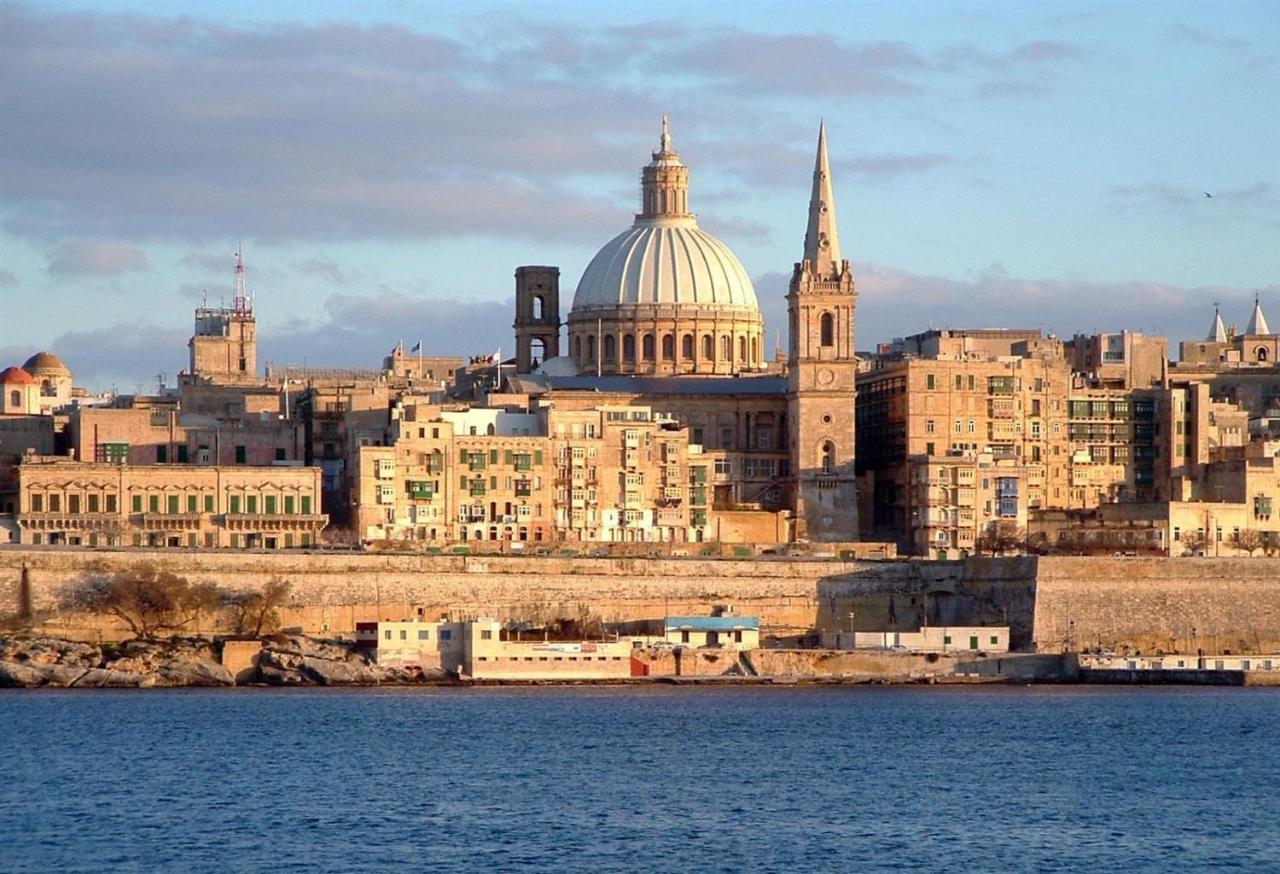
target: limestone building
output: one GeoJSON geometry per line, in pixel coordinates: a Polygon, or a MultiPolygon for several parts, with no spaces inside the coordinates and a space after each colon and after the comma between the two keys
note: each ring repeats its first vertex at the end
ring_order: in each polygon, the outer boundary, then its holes
{"type": "Polygon", "coordinates": [[[319,470],[305,467],[235,467],[79,462],[63,458],[31,457],[16,466],[18,501],[16,520],[23,543],[56,545],[266,548],[273,549],[307,546],[315,542],[328,519],[319,513],[319,470]]]}
{"type": "Polygon", "coordinates": [[[248,296],[245,286],[245,270],[241,254],[237,252],[235,270],[235,292],[231,307],[210,307],[204,304],[196,310],[193,336],[189,341],[189,368],[182,380],[199,383],[228,384],[242,385],[255,383],[257,379],[257,328],[252,299],[248,296]]]}

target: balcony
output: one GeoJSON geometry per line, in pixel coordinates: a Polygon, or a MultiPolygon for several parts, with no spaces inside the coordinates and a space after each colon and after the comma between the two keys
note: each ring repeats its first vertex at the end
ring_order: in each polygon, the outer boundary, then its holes
{"type": "Polygon", "coordinates": [[[203,514],[196,512],[173,513],[147,512],[142,515],[142,523],[144,528],[148,530],[190,530],[199,528],[203,514]]]}
{"type": "Polygon", "coordinates": [[[20,526],[27,529],[42,530],[73,530],[114,528],[124,523],[118,513],[67,513],[29,512],[17,514],[15,518],[20,526]]]}
{"type": "Polygon", "coordinates": [[[258,514],[230,513],[223,516],[225,526],[228,530],[239,531],[272,531],[299,530],[318,531],[328,523],[328,514],[258,514]]]}

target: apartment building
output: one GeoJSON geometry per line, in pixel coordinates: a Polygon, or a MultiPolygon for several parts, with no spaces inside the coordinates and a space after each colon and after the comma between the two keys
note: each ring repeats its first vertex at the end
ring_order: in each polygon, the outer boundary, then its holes
{"type": "Polygon", "coordinates": [[[64,458],[28,456],[15,469],[18,500],[15,519],[21,543],[99,546],[219,547],[279,549],[312,545],[329,520],[319,512],[319,471],[313,468],[277,466],[216,466],[80,462],[64,458]]]}

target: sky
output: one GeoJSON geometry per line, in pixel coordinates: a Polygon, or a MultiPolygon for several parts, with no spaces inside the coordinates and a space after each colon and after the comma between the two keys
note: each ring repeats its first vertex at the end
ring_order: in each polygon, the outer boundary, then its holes
{"type": "Polygon", "coordinates": [[[559,265],[563,315],[593,252],[629,225],[639,203],[639,171],[657,145],[661,115],[670,114],[673,144],[691,170],[690,204],[702,226],[731,246],[753,279],[771,342],[785,323],[785,284],[801,251],[819,119],[827,128],[842,248],[857,275],[859,348],[933,327],[1034,327],[1060,335],[1129,329],[1186,340],[1206,334],[1217,302],[1227,322],[1245,325],[1256,293],[1274,323],[1280,315],[1280,6],[1274,3],[519,3],[151,2],[2,2],[0,21],[0,368],[45,348],[61,356],[89,389],[148,390],[185,367],[194,306],[231,299],[235,248],[242,245],[259,323],[260,363],[372,367],[401,339],[432,354],[511,354],[514,271],[521,264],[559,265]]]}

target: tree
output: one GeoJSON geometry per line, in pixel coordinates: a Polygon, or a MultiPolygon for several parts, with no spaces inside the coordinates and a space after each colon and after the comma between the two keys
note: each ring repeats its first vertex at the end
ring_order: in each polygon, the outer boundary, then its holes
{"type": "Polygon", "coordinates": [[[159,569],[152,563],[143,563],[131,569],[112,574],[90,578],[75,596],[75,606],[94,612],[115,616],[125,622],[137,637],[152,638],[162,631],[177,631],[194,621],[202,610],[214,610],[219,604],[218,592],[212,584],[193,584],[185,578],[159,569]]]}
{"type": "Polygon", "coordinates": [[[1261,532],[1253,529],[1243,529],[1234,535],[1234,541],[1236,548],[1244,551],[1251,557],[1254,552],[1263,547],[1264,541],[1261,532]]]}
{"type": "Polygon", "coordinates": [[[1025,532],[1012,520],[1000,520],[987,526],[986,530],[978,537],[975,543],[975,548],[980,554],[985,551],[992,555],[1001,555],[1007,552],[1020,550],[1026,540],[1025,532]]]}
{"type": "Polygon", "coordinates": [[[1184,532],[1181,539],[1187,554],[1195,555],[1204,551],[1207,547],[1209,542],[1204,532],[1188,530],[1184,532]]]}
{"type": "Polygon", "coordinates": [[[278,610],[286,601],[291,588],[291,582],[279,577],[273,577],[265,585],[262,590],[230,595],[224,601],[233,613],[236,633],[259,636],[266,631],[274,631],[280,627],[280,619],[278,610]]]}

